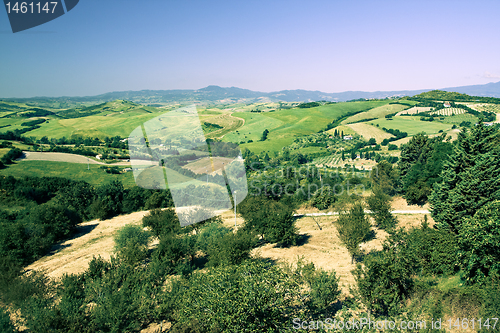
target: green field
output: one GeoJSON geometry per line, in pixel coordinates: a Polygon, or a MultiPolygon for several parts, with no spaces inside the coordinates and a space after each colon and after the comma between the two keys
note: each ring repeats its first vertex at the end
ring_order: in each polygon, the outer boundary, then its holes
{"type": "Polygon", "coordinates": [[[409,108],[410,107],[398,104],[387,104],[372,109],[366,112],[360,113],[350,117],[346,119],[341,123],[344,125],[354,123],[367,119],[378,118],[383,118],[387,115],[395,113],[409,108]]]}
{"type": "Polygon", "coordinates": [[[409,136],[414,135],[418,133],[424,132],[427,134],[436,134],[441,130],[446,131],[452,128],[452,124],[445,124],[435,121],[431,122],[427,121],[420,121],[420,117],[399,116],[401,117],[395,117],[391,120],[385,119],[379,119],[367,122],[368,124],[379,125],[380,130],[384,127],[390,129],[398,129],[403,132],[407,132],[409,136]]]}
{"type": "Polygon", "coordinates": [[[348,113],[376,107],[390,103],[388,101],[364,101],[360,102],[338,103],[324,105],[318,107],[301,109],[300,108],[261,113],[249,113],[239,112],[232,115],[245,119],[245,124],[236,131],[228,134],[224,138],[224,140],[238,143],[253,140],[253,143],[246,143],[241,145],[242,148],[247,148],[256,153],[264,151],[279,151],[283,147],[292,143],[294,138],[315,133],[323,129],[334,120],[348,113]],[[259,141],[265,128],[270,132],[266,141],[259,141]]]}
{"type": "Polygon", "coordinates": [[[87,169],[87,164],[71,163],[65,162],[41,161],[20,161],[8,166],[7,168],[0,170],[0,175],[6,176],[23,177],[29,176],[48,177],[62,177],[74,180],[78,180],[85,181],[93,185],[100,185],[111,181],[117,179],[121,181],[125,187],[131,187],[135,185],[134,177],[132,172],[116,175],[107,173],[102,169],[100,169],[101,165],[91,164],[90,166],[90,170],[87,169]]]}

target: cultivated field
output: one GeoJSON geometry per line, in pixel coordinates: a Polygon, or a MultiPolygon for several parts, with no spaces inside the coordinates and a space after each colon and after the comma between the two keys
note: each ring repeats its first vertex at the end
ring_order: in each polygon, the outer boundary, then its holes
{"type": "Polygon", "coordinates": [[[232,158],[216,157],[211,158],[206,157],[187,164],[182,167],[188,169],[192,171],[197,174],[203,174],[207,172],[210,173],[214,170],[219,173],[221,173],[223,167],[235,159],[232,158]]]}
{"type": "Polygon", "coordinates": [[[386,104],[361,113],[357,114],[346,119],[342,123],[344,125],[361,121],[365,119],[378,118],[383,118],[387,115],[407,109],[409,106],[402,105],[398,104],[386,104]]]}
{"type": "Polygon", "coordinates": [[[466,113],[466,110],[458,108],[451,108],[452,107],[448,108],[442,109],[432,112],[431,111],[431,115],[435,115],[448,116],[464,114],[466,113]]]}
{"type": "Polygon", "coordinates": [[[407,115],[414,115],[423,112],[431,111],[432,107],[419,107],[415,106],[413,107],[402,111],[397,113],[396,116],[407,115]]]}
{"type": "Polygon", "coordinates": [[[388,119],[382,119],[374,120],[367,123],[375,125],[379,124],[379,128],[383,128],[398,129],[403,132],[407,132],[409,136],[414,135],[418,133],[424,132],[427,134],[436,134],[441,130],[446,131],[452,128],[452,124],[445,124],[435,121],[431,122],[427,121],[422,121],[417,117],[395,117],[390,120],[388,119]]]}
{"type": "Polygon", "coordinates": [[[352,129],[357,133],[367,140],[374,137],[379,144],[382,141],[387,138],[391,138],[394,136],[389,133],[386,132],[381,129],[369,124],[369,123],[362,122],[362,123],[349,124],[347,125],[346,126],[352,129]]]}
{"type": "Polygon", "coordinates": [[[132,172],[120,174],[107,174],[104,169],[100,169],[101,165],[94,164],[90,164],[89,169],[86,163],[73,163],[48,161],[26,160],[21,160],[0,171],[0,175],[7,176],[13,176],[17,178],[33,176],[44,177],[61,177],[76,180],[85,181],[93,185],[100,185],[111,181],[115,179],[119,180],[123,183],[124,187],[131,187],[135,185],[134,178],[132,172]]]}
{"type": "Polygon", "coordinates": [[[253,143],[246,143],[241,145],[242,148],[247,148],[257,153],[264,151],[280,151],[283,147],[292,143],[294,138],[315,133],[323,129],[329,124],[336,119],[347,113],[376,107],[387,104],[389,101],[365,101],[361,102],[337,103],[310,108],[301,109],[301,108],[259,113],[238,112],[232,115],[245,119],[245,124],[236,132],[230,133],[224,136],[224,141],[239,142],[247,142],[251,139],[253,143]],[[259,141],[265,128],[270,131],[267,141],[259,141]]]}

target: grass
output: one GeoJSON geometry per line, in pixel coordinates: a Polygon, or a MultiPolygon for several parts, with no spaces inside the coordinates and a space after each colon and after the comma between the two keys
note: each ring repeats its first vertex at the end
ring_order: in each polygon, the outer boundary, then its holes
{"type": "Polygon", "coordinates": [[[90,165],[90,170],[87,169],[87,165],[85,164],[62,162],[41,161],[20,161],[8,166],[7,168],[0,170],[0,175],[6,176],[23,177],[31,176],[62,177],[74,180],[82,180],[96,186],[117,179],[121,181],[125,187],[129,188],[135,185],[134,177],[132,172],[116,175],[106,173],[103,169],[99,169],[102,165],[90,165]]]}
{"type": "Polygon", "coordinates": [[[450,124],[444,124],[440,122],[435,121],[431,122],[427,121],[420,121],[420,117],[400,116],[402,117],[393,117],[392,120],[384,119],[379,119],[367,122],[376,126],[378,123],[380,130],[384,127],[390,129],[398,129],[403,132],[407,132],[409,136],[411,136],[423,132],[427,134],[437,134],[440,130],[447,131],[453,126],[450,124]]]}
{"type": "Polygon", "coordinates": [[[398,104],[387,104],[372,109],[366,112],[360,113],[346,119],[341,123],[345,125],[358,122],[365,119],[376,118],[383,118],[387,115],[401,111],[410,107],[398,104]]]}
{"type": "Polygon", "coordinates": [[[452,124],[459,124],[464,121],[468,121],[472,123],[473,124],[478,122],[479,120],[476,116],[466,113],[462,114],[458,114],[451,116],[443,117],[444,119],[439,121],[442,122],[452,124]]]}
{"type": "Polygon", "coordinates": [[[364,101],[362,102],[336,103],[312,108],[302,109],[298,108],[294,109],[281,110],[273,112],[257,113],[239,112],[232,114],[236,117],[245,119],[245,124],[236,132],[228,133],[224,138],[224,140],[238,143],[243,141],[247,143],[241,145],[242,148],[247,148],[256,153],[264,151],[278,151],[293,142],[294,138],[315,133],[323,129],[334,120],[349,112],[353,112],[377,107],[388,103],[388,101],[364,101]],[[265,128],[270,132],[266,141],[259,141],[265,128]],[[248,144],[248,140],[254,141],[248,144]]]}

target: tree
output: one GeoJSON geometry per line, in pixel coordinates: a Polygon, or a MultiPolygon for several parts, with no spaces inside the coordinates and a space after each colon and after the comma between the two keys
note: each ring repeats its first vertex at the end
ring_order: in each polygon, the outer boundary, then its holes
{"type": "MultiPolygon", "coordinates": [[[[373,187],[378,187],[385,193],[389,195],[394,195],[397,191],[399,187],[399,171],[395,168],[393,168],[392,164],[385,160],[380,160],[376,166],[372,170],[370,174],[371,179],[373,187]]],[[[376,156],[380,158],[380,154],[376,156]]]]}
{"type": "Polygon", "coordinates": [[[384,193],[380,187],[375,187],[371,196],[367,198],[367,203],[369,207],[378,226],[383,229],[390,231],[394,228],[397,222],[395,218],[391,213],[391,204],[392,198],[388,195],[384,193]]]}
{"type": "Polygon", "coordinates": [[[266,128],[263,132],[261,139],[261,141],[265,141],[266,140],[269,133],[269,132],[266,128]]]}
{"type": "Polygon", "coordinates": [[[491,126],[486,126],[481,122],[469,130],[460,131],[454,152],[445,163],[441,175],[442,181],[434,185],[434,190],[429,199],[432,209],[432,216],[440,228],[449,228],[453,233],[458,234],[463,221],[474,216],[477,211],[486,204],[495,200],[500,200],[500,149],[498,145],[500,138],[499,130],[491,126]]]}
{"type": "Polygon", "coordinates": [[[322,270],[316,270],[310,281],[311,295],[311,302],[313,306],[319,309],[324,311],[328,309],[332,302],[336,301],[341,293],[339,286],[339,279],[336,275],[335,271],[329,272],[322,270]]]}
{"type": "Polygon", "coordinates": [[[337,222],[337,229],[339,233],[339,237],[346,247],[351,255],[352,261],[353,263],[355,256],[359,254],[359,245],[370,238],[371,232],[371,225],[364,212],[364,208],[362,204],[358,202],[352,206],[348,213],[344,212],[340,212],[337,222]]]}
{"type": "Polygon", "coordinates": [[[464,259],[463,266],[465,278],[469,283],[482,282],[486,282],[488,277],[496,276],[500,275],[500,201],[495,201],[485,205],[480,209],[476,213],[472,218],[466,218],[460,227],[458,237],[462,255],[464,259]]]}
{"type": "Polygon", "coordinates": [[[401,158],[399,162],[400,173],[402,182],[403,191],[405,194],[405,198],[409,204],[423,204],[427,201],[432,189],[433,184],[441,181],[440,174],[443,168],[443,163],[447,160],[448,156],[453,151],[452,144],[448,142],[444,142],[444,135],[434,138],[430,138],[422,133],[415,136],[405,145],[403,145],[401,152],[401,158]]]}
{"type": "Polygon", "coordinates": [[[393,315],[397,313],[402,301],[411,293],[414,284],[406,264],[399,256],[395,255],[395,250],[386,248],[384,252],[378,255],[373,255],[369,256],[364,260],[363,265],[358,264],[353,273],[357,284],[357,290],[362,302],[370,311],[376,315],[393,315]]]}
{"type": "Polygon", "coordinates": [[[118,230],[114,238],[115,244],[115,250],[126,262],[130,264],[134,264],[141,260],[145,258],[147,254],[147,246],[151,237],[149,232],[143,230],[140,226],[129,224],[118,230]]]}
{"type": "Polygon", "coordinates": [[[249,196],[239,206],[240,212],[245,220],[244,228],[248,230],[253,230],[260,235],[266,240],[273,243],[278,243],[283,246],[295,245],[298,237],[295,225],[295,220],[293,216],[294,208],[281,202],[268,199],[264,197],[259,197],[249,196]]]}
{"type": "Polygon", "coordinates": [[[117,215],[122,212],[122,204],[124,192],[123,184],[118,180],[114,180],[107,184],[102,185],[96,189],[97,196],[97,200],[92,204],[91,210],[94,216],[101,220],[108,219],[117,215]]]}
{"type": "Polygon", "coordinates": [[[149,227],[154,236],[159,238],[165,235],[175,235],[179,233],[181,229],[179,220],[174,210],[172,209],[153,209],[148,215],[144,216],[142,221],[144,227],[149,227]]]}

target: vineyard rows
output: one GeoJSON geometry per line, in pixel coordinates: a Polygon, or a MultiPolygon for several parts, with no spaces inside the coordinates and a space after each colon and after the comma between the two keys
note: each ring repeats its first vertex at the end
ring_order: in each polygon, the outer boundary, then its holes
{"type": "Polygon", "coordinates": [[[467,112],[463,109],[457,108],[444,108],[446,109],[441,109],[430,113],[432,114],[430,115],[452,116],[451,115],[463,114],[467,112]]]}
{"type": "Polygon", "coordinates": [[[336,155],[332,155],[320,157],[315,159],[313,162],[316,165],[320,165],[331,166],[335,165],[340,164],[341,160],[341,155],[337,154],[336,155]]]}

